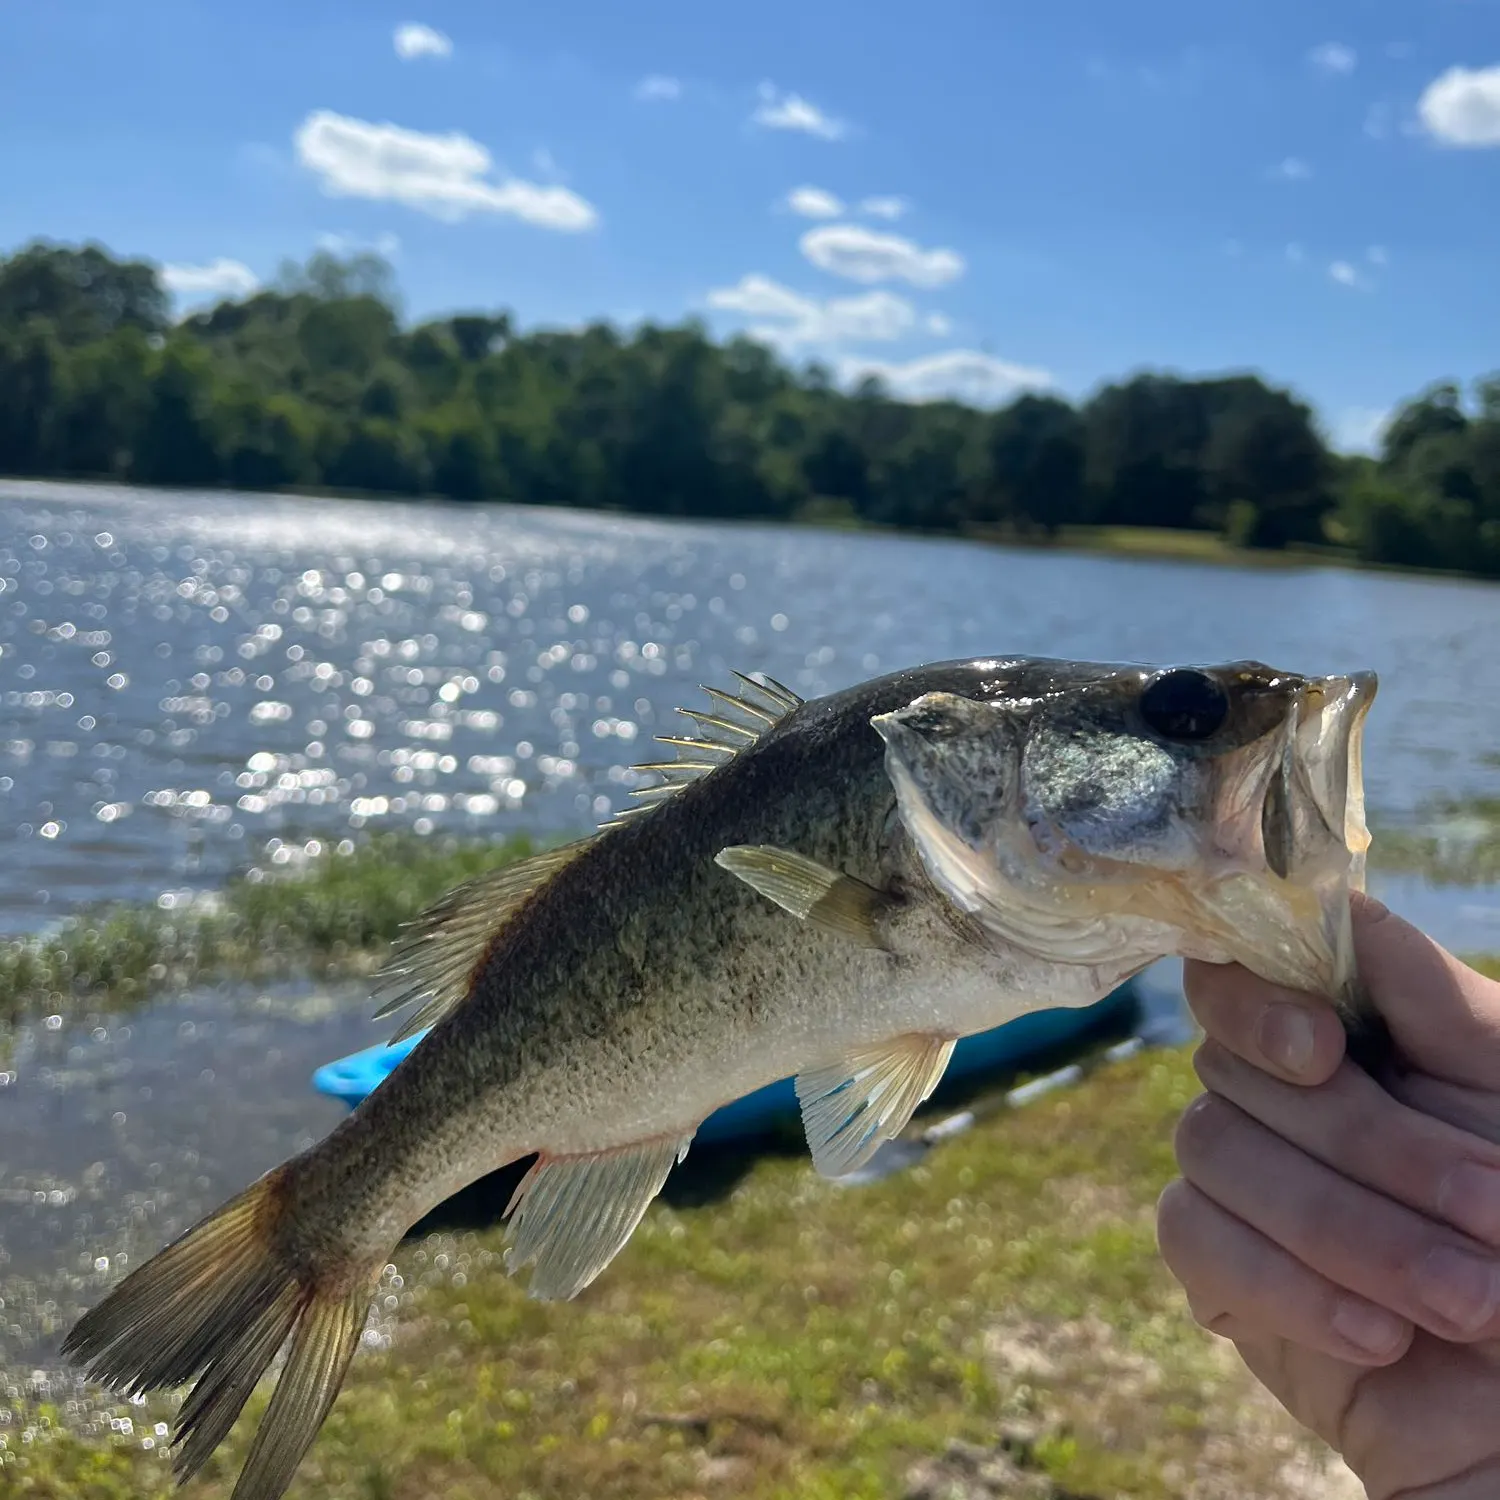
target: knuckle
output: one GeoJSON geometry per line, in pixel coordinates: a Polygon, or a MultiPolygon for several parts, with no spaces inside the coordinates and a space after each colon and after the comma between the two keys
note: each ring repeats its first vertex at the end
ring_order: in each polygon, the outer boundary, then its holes
{"type": "Polygon", "coordinates": [[[1186,1299],[1190,1314],[1196,1324],[1205,1330],[1221,1337],[1228,1337],[1235,1320],[1220,1304],[1205,1297],[1189,1294],[1186,1299]]]}
{"type": "Polygon", "coordinates": [[[1185,1176],[1189,1178],[1211,1166],[1223,1149],[1225,1133],[1232,1126],[1233,1108],[1212,1093],[1203,1093],[1184,1110],[1177,1123],[1174,1133],[1174,1151],[1185,1176]]]}
{"type": "Polygon", "coordinates": [[[1195,1225],[1200,1213],[1194,1190],[1180,1178],[1170,1183],[1160,1196],[1157,1206],[1157,1232],[1158,1248],[1167,1267],[1178,1280],[1185,1282],[1191,1275],[1194,1259],[1195,1225]]]}
{"type": "Polygon", "coordinates": [[[1333,1107],[1322,1111],[1322,1153],[1330,1163],[1343,1168],[1360,1168],[1367,1164],[1380,1167],[1383,1175],[1400,1155],[1398,1142],[1392,1140],[1384,1110],[1371,1107],[1372,1102],[1361,1089],[1344,1087],[1347,1078],[1342,1072],[1322,1088],[1328,1091],[1333,1107]]]}

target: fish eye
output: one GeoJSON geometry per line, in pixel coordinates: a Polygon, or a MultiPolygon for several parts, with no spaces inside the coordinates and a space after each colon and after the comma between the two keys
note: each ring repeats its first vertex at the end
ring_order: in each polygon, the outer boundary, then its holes
{"type": "Polygon", "coordinates": [[[1210,738],[1223,726],[1230,709],[1228,694],[1216,679],[1202,672],[1186,668],[1167,670],[1155,676],[1145,687],[1140,698],[1140,711],[1146,723],[1155,733],[1169,740],[1194,741],[1210,738]]]}

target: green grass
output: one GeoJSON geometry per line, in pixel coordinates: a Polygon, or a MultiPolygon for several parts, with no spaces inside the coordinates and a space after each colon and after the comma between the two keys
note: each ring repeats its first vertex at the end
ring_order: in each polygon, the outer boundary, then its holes
{"type": "Polygon", "coordinates": [[[974,539],[1010,546],[1033,546],[1120,556],[1189,561],[1197,563],[1266,567],[1305,567],[1311,565],[1362,566],[1347,549],[1333,546],[1296,546],[1275,550],[1238,546],[1216,531],[1138,526],[1077,526],[1064,526],[1050,536],[1039,531],[1023,532],[1004,526],[974,526],[965,533],[974,539]]]}
{"type": "MultiPolygon", "coordinates": [[[[396,1257],[404,1283],[389,1350],[363,1353],[294,1493],[338,1500],[556,1500],[732,1495],[749,1500],[960,1493],[979,1467],[1019,1466],[1039,1495],[1156,1500],[1210,1494],[1305,1497],[1287,1467],[1319,1449],[1297,1433],[1217,1343],[1200,1334],[1155,1252],[1151,1205],[1172,1171],[1171,1127],[1197,1087],[1185,1054],[1156,1054],[1096,1073],[1077,1089],[989,1119],[912,1171],[878,1185],[840,1190],[814,1177],[804,1155],[759,1160],[728,1194],[695,1208],[679,1176],[608,1274],[573,1305],[535,1305],[501,1272],[497,1229],[444,1233],[410,1242],[396,1257]],[[993,1445],[1010,1431],[1008,1458],[993,1445]]],[[[464,878],[530,851],[523,840],[490,846],[393,835],[320,858],[295,877],[247,873],[209,905],[184,912],[130,908],[79,920],[44,941],[0,948],[0,1021],[133,1004],[169,984],[283,968],[367,969],[409,918],[464,878]]],[[[159,1452],[142,1447],[170,1406],[48,1409],[0,1392],[0,1492],[44,1500],[164,1500],[173,1490],[159,1452]],[[109,1431],[109,1414],[133,1418],[129,1434],[109,1431]]],[[[1382,832],[1372,850],[1377,865],[1449,880],[1500,879],[1500,803],[1446,810],[1422,832],[1382,832]]],[[[206,1500],[226,1500],[251,1427],[243,1423],[197,1492],[206,1500]]]]}
{"type": "MultiPolygon", "coordinates": [[[[1007,1430],[1011,1457],[1037,1488],[999,1493],[1154,1500],[1219,1493],[1292,1500],[1286,1466],[1321,1450],[1275,1410],[1219,1345],[1196,1328],[1154,1249],[1153,1201],[1172,1173],[1171,1126],[1197,1088],[1185,1053],[1143,1055],[1019,1111],[1002,1111],[933,1152],[918,1168],[878,1184],[840,1189],[815,1177],[805,1157],[762,1159],[727,1194],[698,1208],[657,1201],[625,1253],[573,1304],[535,1304],[501,1271],[498,1229],[458,1230],[407,1243],[396,1259],[403,1281],[389,1349],[363,1352],[292,1493],[331,1500],[611,1500],[722,1495],[761,1500],[903,1497],[915,1464],[955,1477],[988,1458],[1007,1430]]],[[[7,1445],[6,1493],[38,1500],[167,1500],[166,1465],[141,1442],[164,1409],[136,1412],[131,1435],[78,1436],[56,1413],[23,1412],[0,1430],[7,1445]]],[[[201,1500],[226,1498],[253,1426],[245,1420],[207,1470],[201,1500]]]]}
{"type": "Polygon", "coordinates": [[[77,915],[49,936],[0,944],[0,1029],[56,1013],[69,1020],[100,1011],[125,1009],[174,986],[221,978],[252,978],[280,972],[358,972],[380,957],[403,925],[457,884],[482,871],[534,851],[528,839],[512,838],[499,843],[457,842],[397,833],[374,837],[347,852],[327,851],[294,876],[251,869],[210,899],[176,910],[153,905],[123,906],[77,915]]]}
{"type": "Polygon", "coordinates": [[[1233,546],[1216,532],[1159,528],[1114,526],[1064,527],[1058,536],[1062,545],[1079,549],[1117,554],[1221,563],[1270,560],[1284,563],[1292,559],[1285,555],[1251,551],[1233,546]]]}
{"type": "Polygon", "coordinates": [[[1418,827],[1379,830],[1370,850],[1372,867],[1417,875],[1437,886],[1500,883],[1500,799],[1475,799],[1464,803],[1444,804],[1427,809],[1418,827]]]}

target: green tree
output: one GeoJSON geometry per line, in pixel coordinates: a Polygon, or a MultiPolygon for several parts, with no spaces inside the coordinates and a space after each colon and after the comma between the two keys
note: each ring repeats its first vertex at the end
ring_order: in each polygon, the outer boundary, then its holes
{"type": "Polygon", "coordinates": [[[68,473],[82,476],[123,477],[131,471],[133,449],[139,440],[147,407],[154,357],[147,338],[138,328],[126,325],[111,336],[79,348],[70,359],[70,391],[62,410],[59,467],[68,473]]]}
{"type": "Polygon", "coordinates": [[[1415,450],[1431,439],[1463,435],[1467,428],[1468,419],[1463,409],[1460,387],[1453,382],[1440,382],[1427,387],[1419,396],[1403,405],[1388,424],[1383,439],[1382,459],[1387,465],[1398,466],[1406,462],[1415,450]]]}
{"type": "Polygon", "coordinates": [[[1086,438],[1084,422],[1074,407],[1056,397],[1027,394],[988,418],[985,440],[989,468],[981,502],[981,519],[1009,522],[1053,534],[1062,526],[1081,523],[1088,518],[1089,499],[1085,484],[1086,438]]]}
{"type": "Polygon", "coordinates": [[[438,411],[423,419],[421,434],[433,490],[438,494],[459,500],[476,501],[499,496],[502,488],[494,436],[478,409],[472,406],[455,406],[438,411]]]}
{"type": "Polygon", "coordinates": [[[1106,523],[1181,528],[1208,526],[1202,456],[1209,434],[1209,411],[1202,384],[1149,372],[1101,390],[1084,408],[1087,482],[1095,495],[1100,520],[1106,523]]]}
{"type": "Polygon", "coordinates": [[[14,330],[34,319],[48,324],[58,343],[69,348],[105,339],[121,329],[132,328],[146,334],[163,333],[168,325],[168,300],[153,267],[146,262],[114,260],[101,246],[89,245],[76,249],[36,241],[0,263],[0,328],[14,330]]]}
{"type": "Polygon", "coordinates": [[[61,344],[50,322],[34,316],[14,331],[0,330],[0,472],[42,475],[62,466],[58,444],[68,397],[68,373],[61,344]]]}
{"type": "Polygon", "coordinates": [[[213,369],[209,354],[197,343],[179,336],[166,344],[150,380],[140,431],[131,458],[130,477],[140,483],[201,486],[217,484],[224,478],[215,411],[213,369]]]}
{"type": "Polygon", "coordinates": [[[317,425],[312,413],[295,398],[284,395],[267,396],[241,385],[223,403],[216,423],[224,451],[224,478],[234,489],[268,490],[312,483],[319,475],[316,461],[317,425]]]}
{"type": "Polygon", "coordinates": [[[416,433],[381,418],[357,418],[338,435],[324,469],[324,482],[338,488],[412,495],[427,489],[428,469],[426,455],[416,433]]]}
{"type": "Polygon", "coordinates": [[[510,500],[684,516],[857,518],[898,527],[950,532],[983,523],[1050,534],[1072,523],[1219,529],[1237,543],[1277,548],[1333,540],[1371,560],[1500,573],[1500,374],[1478,379],[1466,397],[1455,382],[1435,383],[1406,404],[1388,427],[1379,462],[1329,454],[1303,401],[1249,373],[1198,380],[1148,370],[1102,388],[1078,409],[1053,395],[1030,394],[993,413],[950,401],[908,402],[870,378],[847,391],[817,362],[797,370],[750,337],[713,343],[698,323],[522,331],[509,311],[471,310],[406,326],[390,266],[378,257],[319,254],[283,269],[275,285],[194,313],[173,328],[156,268],[102,250],[35,242],[0,260],[0,472],[121,476],[152,483],[277,488],[316,484],[379,493],[510,500]]]}
{"type": "Polygon", "coordinates": [[[1310,410],[1287,395],[1254,382],[1246,384],[1214,412],[1202,461],[1207,500],[1222,529],[1239,545],[1274,548],[1324,540],[1324,520],[1334,505],[1331,460],[1317,433],[1310,410]]]}

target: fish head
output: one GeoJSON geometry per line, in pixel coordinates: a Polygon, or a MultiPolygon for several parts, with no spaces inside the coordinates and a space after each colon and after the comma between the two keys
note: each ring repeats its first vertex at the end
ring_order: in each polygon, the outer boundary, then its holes
{"type": "Polygon", "coordinates": [[[1044,958],[1087,963],[1103,953],[1237,960],[1277,982],[1332,993],[1352,980],[1348,892],[1362,886],[1366,845],[1361,762],[1361,729],[1378,685],[1372,672],[1319,677],[1280,671],[1257,662],[1165,667],[1035,661],[1008,664],[974,696],[935,691],[873,718],[902,821],[934,886],[1000,938],[1044,958]]]}

